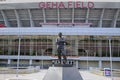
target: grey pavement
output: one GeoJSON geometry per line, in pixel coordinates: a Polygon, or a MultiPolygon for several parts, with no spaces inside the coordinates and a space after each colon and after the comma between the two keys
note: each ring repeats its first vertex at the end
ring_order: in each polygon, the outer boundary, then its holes
{"type": "MultiPolygon", "coordinates": [[[[26,74],[19,74],[17,78],[16,75],[17,74],[0,74],[0,80],[4,80],[15,79],[13,80],[17,79],[20,80],[21,79],[26,80],[24,79],[29,80],[43,80],[44,77],[47,72],[47,68],[46,70],[40,70],[40,71],[36,73],[26,74]]],[[[101,76],[88,72],[90,71],[83,70],[79,70],[80,73],[83,79],[84,80],[112,80],[110,77],[101,76]]],[[[113,80],[119,80],[120,80],[120,77],[114,77],[113,80]]]]}

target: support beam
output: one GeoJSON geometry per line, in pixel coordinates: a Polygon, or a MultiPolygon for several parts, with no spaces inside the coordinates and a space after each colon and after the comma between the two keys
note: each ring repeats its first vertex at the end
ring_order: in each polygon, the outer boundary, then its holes
{"type": "Polygon", "coordinates": [[[74,6],[72,9],[72,23],[74,23],[74,6]]]}
{"type": "Polygon", "coordinates": [[[88,23],[89,13],[89,9],[88,7],[86,17],[86,21],[84,22],[88,23]]]}
{"type": "Polygon", "coordinates": [[[8,20],[3,10],[1,10],[1,14],[2,14],[5,25],[5,26],[10,27],[8,20]]]}
{"type": "Polygon", "coordinates": [[[34,51],[33,47],[34,43],[32,39],[32,36],[30,39],[30,49],[29,52],[31,57],[33,54],[33,49],[34,51]]]}
{"type": "Polygon", "coordinates": [[[99,60],[99,68],[102,69],[102,60],[99,60]]]}
{"type": "Polygon", "coordinates": [[[29,60],[29,65],[32,65],[32,59],[29,60]]]}
{"type": "Polygon", "coordinates": [[[58,23],[60,23],[60,16],[59,7],[57,10],[58,19],[58,23]]]}
{"type": "Polygon", "coordinates": [[[8,60],[8,64],[11,64],[11,60],[9,58],[8,60]]]}
{"type": "Polygon", "coordinates": [[[101,13],[99,24],[99,25],[97,26],[102,27],[102,22],[105,10],[104,7],[101,13]]]}
{"type": "Polygon", "coordinates": [[[80,67],[78,65],[78,61],[76,59],[76,68],[80,67]]]}
{"type": "Polygon", "coordinates": [[[75,47],[76,45],[75,50],[75,54],[78,55],[78,43],[79,45],[78,37],[76,37],[75,40],[75,47]]]}
{"type": "Polygon", "coordinates": [[[115,28],[116,26],[117,19],[119,15],[120,9],[118,9],[115,14],[114,18],[112,22],[112,27],[115,28]]]}
{"type": "Polygon", "coordinates": [[[89,36],[87,35],[92,36],[109,36],[107,35],[112,36],[120,36],[120,29],[119,28],[115,29],[117,28],[76,28],[78,27],[73,28],[69,27],[70,28],[66,27],[68,28],[60,28],[58,27],[54,28],[56,27],[51,28],[53,27],[50,28],[44,27],[40,29],[38,28],[31,28],[33,29],[29,28],[19,28],[21,29],[15,28],[4,28],[6,29],[1,28],[0,31],[0,35],[19,35],[19,31],[20,31],[20,35],[55,35],[59,33],[57,32],[61,32],[65,34],[63,35],[84,35],[87,36],[85,35],[89,36]]]}
{"type": "Polygon", "coordinates": [[[111,38],[109,38],[108,42],[109,40],[109,47],[110,59],[110,63],[111,75],[111,80],[113,80],[113,69],[112,56],[112,49],[111,45],[112,47],[111,42],[111,38]]]}
{"type": "Polygon", "coordinates": [[[100,57],[102,57],[102,40],[101,40],[99,41],[98,41],[97,45],[99,46],[98,51],[99,58],[100,57]]]}
{"type": "Polygon", "coordinates": [[[30,27],[34,27],[34,24],[32,16],[30,9],[28,9],[28,13],[30,18],[30,27]]]}
{"type": "Polygon", "coordinates": [[[14,10],[17,21],[17,27],[21,27],[20,19],[18,14],[17,10],[14,10]]]}
{"type": "Polygon", "coordinates": [[[46,23],[46,15],[44,7],[42,10],[43,14],[44,23],[46,23]]]}
{"type": "Polygon", "coordinates": [[[56,53],[56,38],[53,37],[52,41],[53,39],[52,43],[53,47],[52,48],[52,54],[55,55],[56,53]]]}
{"type": "Polygon", "coordinates": [[[9,44],[8,49],[8,55],[11,55],[12,51],[12,47],[10,46],[13,46],[12,39],[10,37],[12,36],[8,36],[9,40],[8,41],[8,46],[9,44]]]}

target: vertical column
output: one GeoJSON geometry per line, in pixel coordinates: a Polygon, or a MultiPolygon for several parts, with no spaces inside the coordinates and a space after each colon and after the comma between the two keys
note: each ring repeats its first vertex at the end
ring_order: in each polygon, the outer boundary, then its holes
{"type": "Polygon", "coordinates": [[[11,60],[9,58],[8,60],[8,64],[11,64],[11,60]]]}
{"type": "Polygon", "coordinates": [[[43,7],[42,12],[43,10],[43,15],[44,23],[46,23],[46,19],[45,10],[43,7]]]}
{"type": "Polygon", "coordinates": [[[118,44],[119,42],[118,47],[118,57],[120,57],[120,38],[119,40],[118,44]]]}
{"type": "Polygon", "coordinates": [[[102,41],[98,41],[98,47],[99,45],[98,52],[99,57],[103,56],[102,55],[102,41]]]}
{"type": "Polygon", "coordinates": [[[10,25],[6,16],[4,12],[4,11],[1,10],[1,14],[2,14],[4,20],[5,26],[9,27],[10,25]]]}
{"type": "Polygon", "coordinates": [[[52,48],[52,54],[55,55],[56,51],[56,38],[54,36],[52,40],[52,44],[53,48],[52,46],[53,50],[52,48]]]}
{"type": "Polygon", "coordinates": [[[100,18],[99,25],[97,26],[102,27],[102,22],[104,14],[105,9],[102,9],[102,12],[100,18]]]}
{"type": "Polygon", "coordinates": [[[89,9],[88,7],[86,17],[86,21],[84,22],[88,23],[89,13],[89,9]]]}
{"type": "Polygon", "coordinates": [[[8,45],[9,43],[8,50],[8,55],[10,55],[12,51],[12,44],[13,46],[12,41],[10,38],[10,36],[8,37],[9,39],[8,45]]]}
{"type": "Polygon", "coordinates": [[[33,54],[33,42],[30,38],[30,51],[29,49],[30,52],[31,57],[33,54]]]}
{"type": "Polygon", "coordinates": [[[58,17],[58,23],[60,23],[60,17],[59,8],[57,9],[58,17]]]}
{"type": "Polygon", "coordinates": [[[34,27],[34,25],[31,12],[29,8],[28,10],[28,12],[30,19],[30,27],[34,27]]]}
{"type": "Polygon", "coordinates": [[[112,27],[114,27],[115,29],[116,25],[117,19],[119,15],[120,10],[118,9],[116,12],[112,23],[112,27]]]}
{"type": "Polygon", "coordinates": [[[72,23],[74,23],[74,6],[72,9],[72,23]]]}
{"type": "Polygon", "coordinates": [[[32,65],[32,59],[29,60],[29,65],[32,65]]]}
{"type": "MultiPolygon", "coordinates": [[[[43,57],[42,58],[41,62],[42,66],[42,70],[44,65],[43,58],[43,57]]],[[[43,55],[44,51],[45,50],[41,49],[42,56],[43,56],[45,55],[43,55]]]]}
{"type": "Polygon", "coordinates": [[[75,43],[75,54],[78,55],[78,38],[76,36],[75,43]]]}
{"type": "Polygon", "coordinates": [[[78,68],[78,61],[76,59],[76,68],[78,68]]]}
{"type": "Polygon", "coordinates": [[[102,60],[99,60],[99,67],[101,70],[102,66],[102,60]]]}
{"type": "Polygon", "coordinates": [[[16,16],[17,22],[18,27],[21,27],[20,21],[20,17],[19,16],[17,10],[14,10],[16,16]]]}
{"type": "Polygon", "coordinates": [[[112,55],[112,46],[111,37],[109,37],[109,46],[110,58],[110,63],[111,75],[111,80],[113,80],[113,68],[112,55]]]}

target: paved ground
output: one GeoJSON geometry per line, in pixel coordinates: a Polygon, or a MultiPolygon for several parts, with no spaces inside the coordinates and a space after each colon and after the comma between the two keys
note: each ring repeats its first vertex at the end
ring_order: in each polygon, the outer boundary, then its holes
{"type": "MultiPolygon", "coordinates": [[[[16,77],[16,74],[0,74],[0,80],[2,80],[15,79],[17,78],[20,79],[18,78],[23,79],[36,80],[42,80],[47,71],[48,70],[40,70],[40,72],[29,74],[21,74],[17,76],[19,77],[16,77]]],[[[78,72],[80,72],[82,77],[83,77],[84,80],[112,80],[110,77],[98,76],[100,75],[93,74],[88,71],[85,71],[81,70],[78,72]]],[[[113,79],[114,80],[120,80],[120,77],[117,77],[113,79]]]]}
{"type": "Polygon", "coordinates": [[[82,77],[83,77],[83,80],[111,80],[110,77],[98,76],[100,75],[93,74],[87,71],[78,71],[80,72],[82,77]]]}

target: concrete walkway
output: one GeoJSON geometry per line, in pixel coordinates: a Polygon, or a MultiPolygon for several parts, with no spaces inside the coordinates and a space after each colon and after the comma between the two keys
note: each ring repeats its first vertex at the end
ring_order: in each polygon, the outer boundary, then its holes
{"type": "Polygon", "coordinates": [[[111,80],[110,77],[101,76],[91,73],[88,71],[78,71],[80,72],[82,77],[83,77],[83,80],[111,80]]]}
{"type": "MultiPolygon", "coordinates": [[[[4,80],[15,79],[21,79],[34,80],[42,80],[45,75],[47,71],[48,70],[40,70],[40,72],[29,74],[19,74],[17,78],[16,75],[17,74],[0,74],[0,80],[4,80]]],[[[93,74],[88,71],[84,71],[80,70],[79,72],[80,72],[83,79],[84,80],[111,80],[111,78],[109,77],[100,76],[95,74],[93,74]]],[[[120,77],[117,77],[112,80],[120,80],[120,77]]]]}

